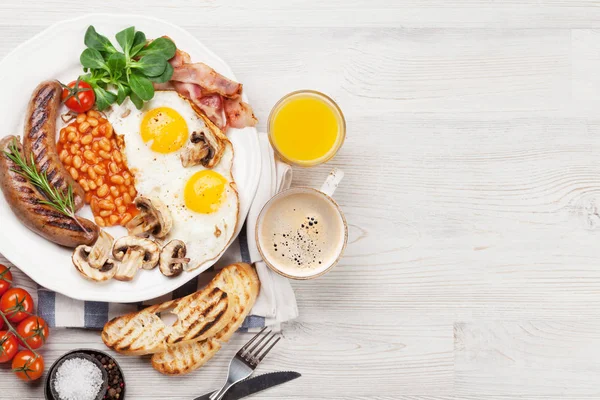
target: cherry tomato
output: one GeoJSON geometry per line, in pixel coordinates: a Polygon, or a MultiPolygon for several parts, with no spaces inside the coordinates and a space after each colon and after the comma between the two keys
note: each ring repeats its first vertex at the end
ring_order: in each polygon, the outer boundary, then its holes
{"type": "Polygon", "coordinates": [[[12,283],[12,274],[9,268],[2,264],[0,264],[0,296],[6,292],[10,287],[12,283]]]}
{"type": "Polygon", "coordinates": [[[71,110],[78,113],[86,112],[92,108],[95,102],[95,95],[91,85],[84,81],[77,80],[73,81],[67,85],[63,85],[62,101],[71,110]]]}
{"type": "Polygon", "coordinates": [[[2,311],[10,322],[17,323],[28,317],[33,311],[34,304],[31,295],[26,290],[19,288],[11,288],[3,294],[0,300],[0,311],[2,311]]]}
{"type": "Polygon", "coordinates": [[[13,359],[18,350],[18,343],[16,338],[13,333],[6,331],[0,331],[0,363],[4,363],[9,361],[13,359]]]}
{"type": "Polygon", "coordinates": [[[42,376],[44,369],[44,361],[42,355],[37,355],[29,350],[22,350],[16,354],[12,362],[12,368],[17,377],[25,381],[33,381],[38,379],[42,376]]]}
{"type": "Polygon", "coordinates": [[[18,333],[32,349],[39,349],[44,344],[49,334],[49,330],[45,321],[41,318],[37,316],[30,316],[20,322],[17,328],[18,333]]]}

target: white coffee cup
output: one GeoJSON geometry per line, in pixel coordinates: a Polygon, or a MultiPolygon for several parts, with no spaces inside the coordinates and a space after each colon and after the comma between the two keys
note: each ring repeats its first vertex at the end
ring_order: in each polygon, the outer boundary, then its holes
{"type": "Polygon", "coordinates": [[[318,277],[326,273],[336,265],[341,257],[347,243],[348,231],[346,220],[339,206],[331,197],[343,177],[343,171],[335,168],[319,190],[308,187],[297,187],[285,190],[276,195],[267,202],[259,215],[255,233],[258,250],[266,264],[274,271],[283,276],[294,279],[310,279],[318,277]]]}

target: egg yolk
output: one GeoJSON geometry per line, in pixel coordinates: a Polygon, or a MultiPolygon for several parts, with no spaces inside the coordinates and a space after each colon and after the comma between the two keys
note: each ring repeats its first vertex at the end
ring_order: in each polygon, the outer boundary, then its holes
{"type": "Polygon", "coordinates": [[[225,187],[227,180],[220,174],[211,170],[203,170],[194,174],[188,181],[185,186],[184,193],[184,200],[187,207],[191,210],[200,213],[207,214],[215,212],[220,208],[225,196],[225,187]]]}
{"type": "Polygon", "coordinates": [[[188,136],[188,127],[186,121],[178,112],[171,108],[167,107],[160,107],[151,110],[146,113],[143,118],[140,127],[141,138],[145,142],[152,142],[150,147],[153,151],[161,153],[170,153],[178,150],[186,143],[188,136]]]}

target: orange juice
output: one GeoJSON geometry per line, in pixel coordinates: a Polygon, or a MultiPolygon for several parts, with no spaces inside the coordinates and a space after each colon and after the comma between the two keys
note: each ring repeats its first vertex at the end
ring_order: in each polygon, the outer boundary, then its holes
{"type": "Polygon", "coordinates": [[[342,112],[332,99],[318,92],[312,91],[299,91],[287,95],[277,103],[271,112],[269,120],[269,138],[275,150],[281,158],[288,162],[302,166],[313,166],[327,161],[333,157],[342,144],[345,134],[345,122],[342,112]]]}

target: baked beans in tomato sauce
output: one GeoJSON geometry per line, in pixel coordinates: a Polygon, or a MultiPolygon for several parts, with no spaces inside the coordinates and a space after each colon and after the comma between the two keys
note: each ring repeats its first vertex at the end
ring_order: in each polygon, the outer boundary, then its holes
{"type": "Polygon", "coordinates": [[[110,122],[94,109],[84,113],[78,114],[74,121],[61,129],[57,148],[60,160],[67,169],[72,177],[79,183],[85,192],[85,200],[91,207],[97,225],[101,227],[119,225],[123,226],[133,218],[138,212],[133,202],[137,194],[134,184],[134,178],[126,165],[121,149],[123,145],[122,138],[117,137],[110,122]]]}

